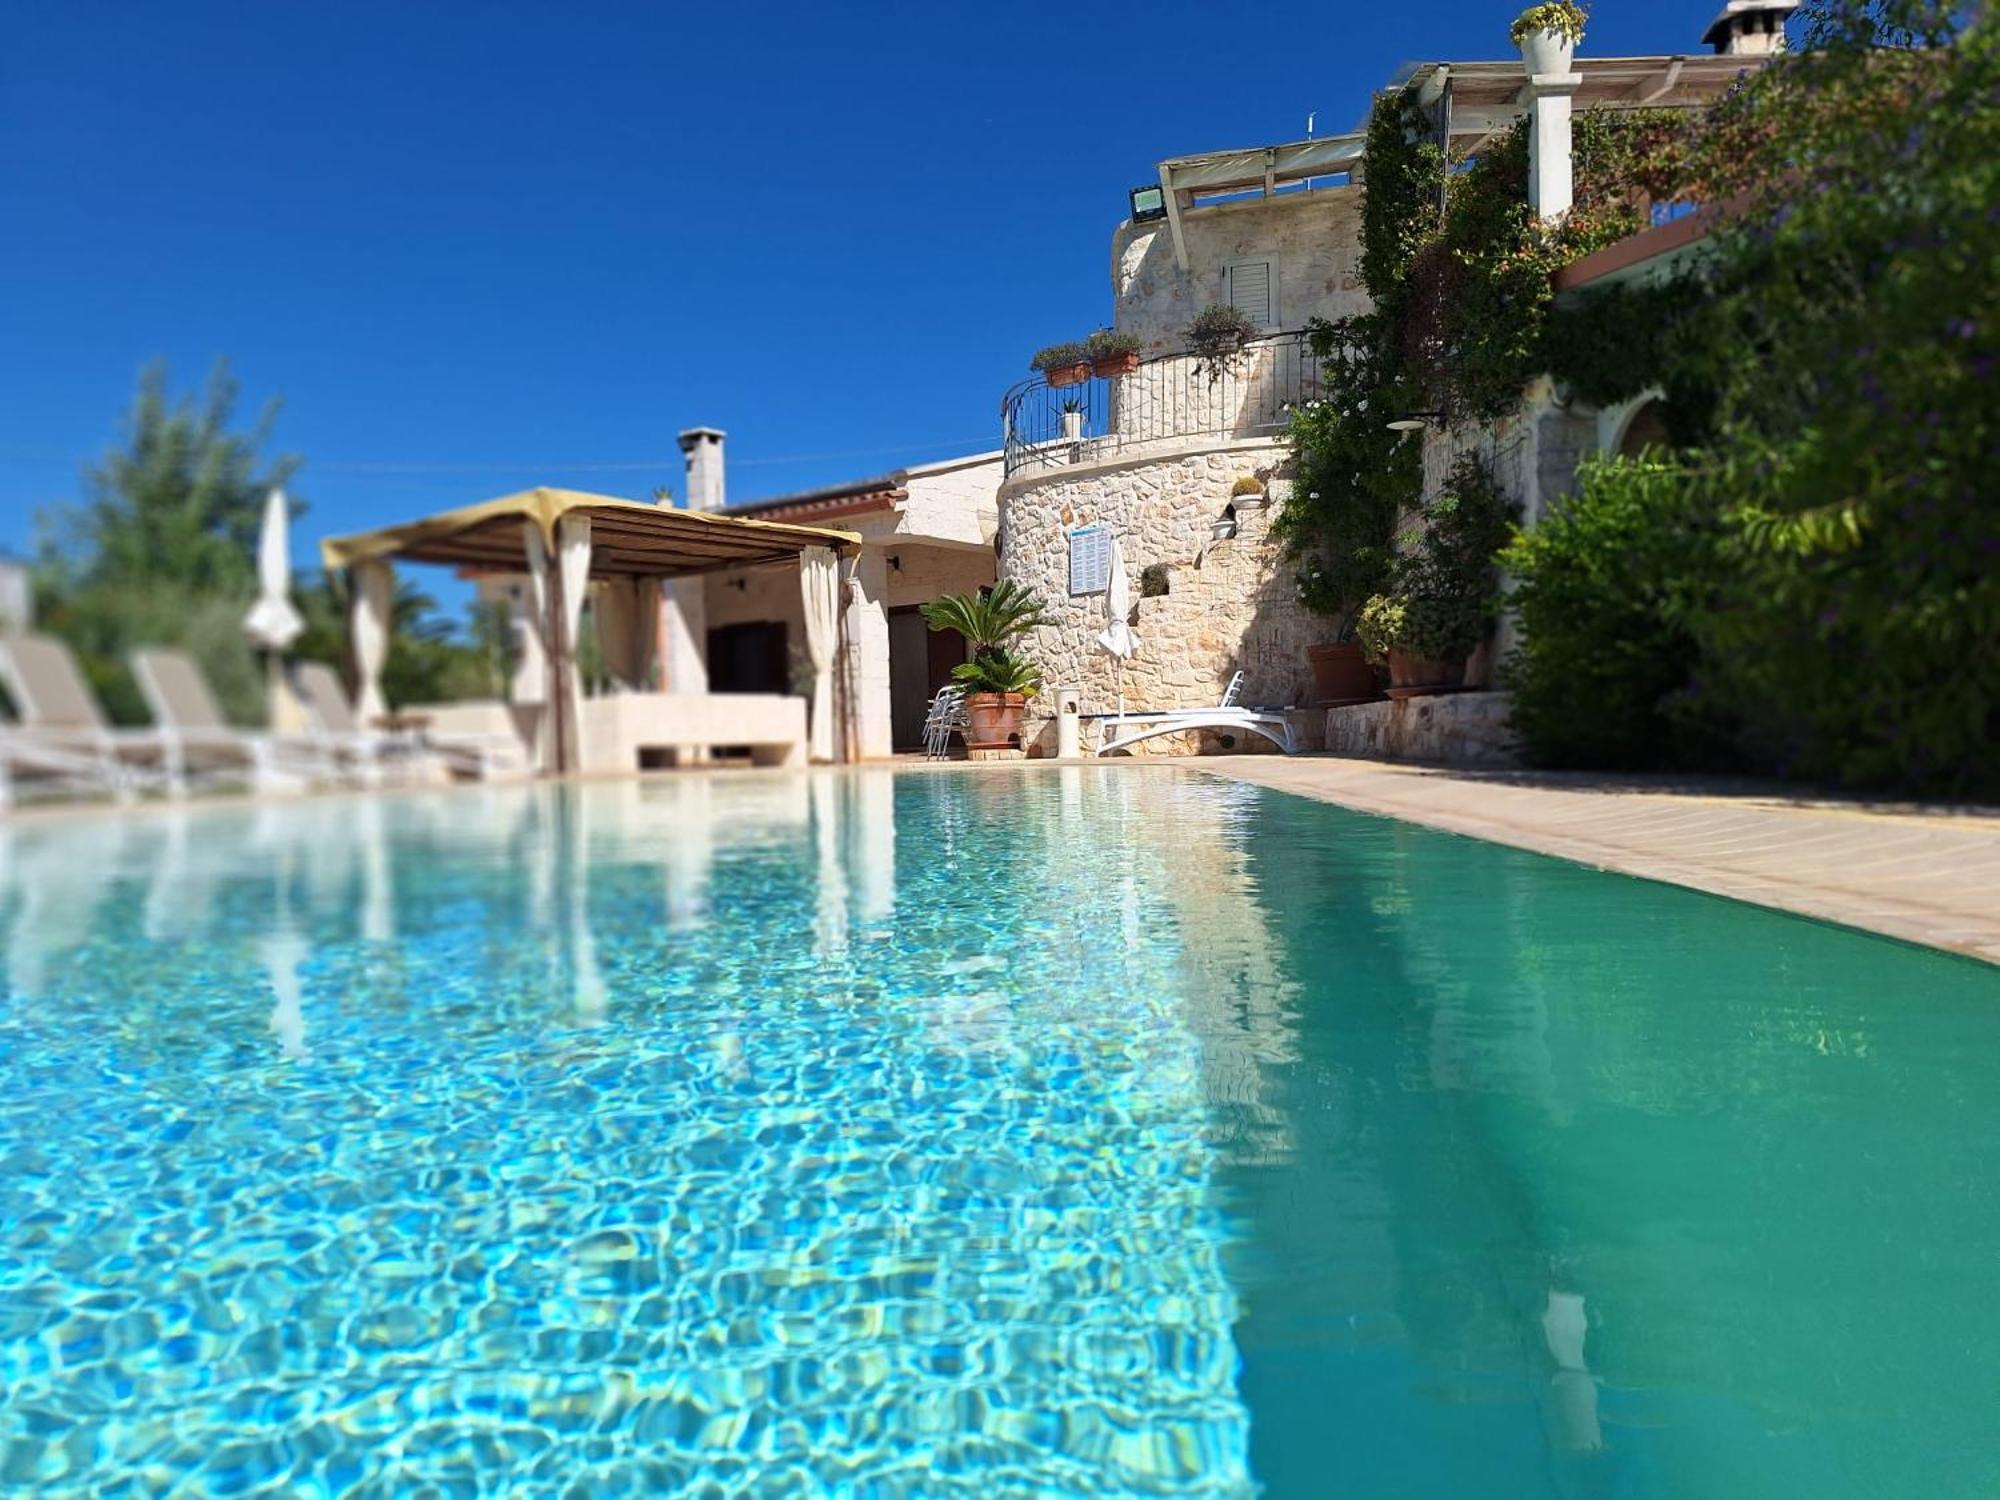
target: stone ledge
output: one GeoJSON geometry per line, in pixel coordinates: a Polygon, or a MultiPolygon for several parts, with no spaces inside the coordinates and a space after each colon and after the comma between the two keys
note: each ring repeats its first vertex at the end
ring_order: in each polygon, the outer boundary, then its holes
{"type": "Polygon", "coordinates": [[[1394,760],[1416,760],[1466,767],[1515,768],[1522,764],[1514,739],[1507,725],[1508,701],[1504,692],[1474,692],[1375,702],[1325,711],[1325,749],[1337,755],[1394,760]]]}

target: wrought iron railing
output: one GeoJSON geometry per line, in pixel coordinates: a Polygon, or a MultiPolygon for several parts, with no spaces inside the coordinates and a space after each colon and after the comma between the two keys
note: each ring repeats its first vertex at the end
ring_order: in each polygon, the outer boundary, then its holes
{"type": "Polygon", "coordinates": [[[1185,438],[1242,439],[1273,436],[1285,430],[1292,406],[1319,398],[1322,360],[1311,351],[1306,332],[1290,332],[1252,341],[1238,354],[1214,364],[1187,353],[1144,360],[1132,374],[1053,388],[1039,375],[1018,384],[1003,398],[1004,473],[1099,462],[1134,448],[1185,438]]]}

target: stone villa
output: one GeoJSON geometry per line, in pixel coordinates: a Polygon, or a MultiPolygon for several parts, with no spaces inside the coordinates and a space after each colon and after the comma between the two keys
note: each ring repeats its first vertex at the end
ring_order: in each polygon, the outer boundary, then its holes
{"type": "MultiPolygon", "coordinates": [[[[1080,687],[1085,713],[1110,710],[1119,687],[1115,662],[1094,644],[1104,622],[1102,557],[1114,543],[1141,593],[1132,622],[1141,646],[1122,672],[1124,702],[1153,709],[1211,704],[1240,669],[1246,702],[1291,708],[1304,743],[1318,744],[1327,716],[1313,711],[1307,649],[1327,638],[1327,622],[1302,610],[1269,520],[1289,489],[1283,438],[1292,405],[1316,398],[1319,370],[1304,344],[1306,324],[1367,311],[1358,273],[1364,135],[1355,134],[1167,159],[1111,237],[1111,324],[1142,339],[1146,357],[1134,373],[1057,389],[1036,376],[1006,396],[999,571],[1043,596],[1051,622],[1026,643],[1052,687],[1080,687]],[[1187,352],[1182,331],[1201,308],[1218,303],[1241,309],[1263,334],[1218,373],[1187,352]],[[1231,495],[1243,477],[1264,481],[1264,499],[1231,495]]],[[[1430,63],[1405,68],[1389,86],[1414,88],[1458,153],[1531,115],[1534,209],[1546,218],[1569,208],[1571,110],[1580,107],[1691,107],[1707,103],[1782,41],[1778,23],[1798,0],[1731,0],[1704,36],[1712,55],[1576,59],[1572,76],[1527,79],[1520,60],[1430,63]]],[[[1437,485],[1458,450],[1481,447],[1530,520],[1567,488],[1583,455],[1638,444],[1658,428],[1646,398],[1612,411],[1582,410],[1547,389],[1531,391],[1518,415],[1492,428],[1424,433],[1427,483],[1437,485]]],[[[1684,252],[1697,232],[1685,221],[1637,236],[1565,271],[1564,289],[1647,274],[1684,252]]],[[[1033,703],[1026,738],[1032,752],[1052,749],[1053,697],[1033,703]]],[[[1208,732],[1155,740],[1147,747],[1192,752],[1216,738],[1208,732]]],[[[1385,720],[1401,705],[1340,712],[1385,720]]],[[[1368,725],[1374,750],[1415,748],[1386,742],[1368,725]]],[[[1481,714],[1475,694],[1450,711],[1481,714]]]]}
{"type": "MultiPolygon", "coordinates": [[[[1406,704],[1373,704],[1327,713],[1315,707],[1307,649],[1328,639],[1328,622],[1303,610],[1270,522],[1289,490],[1285,436],[1292,408],[1319,395],[1319,365],[1307,346],[1307,324],[1368,311],[1359,271],[1365,137],[1356,133],[1165,159],[1110,238],[1110,325],[1140,340],[1141,362],[1127,374],[1056,387],[1039,375],[1005,393],[1000,450],[905,468],[801,493],[731,504],[725,495],[724,432],[704,426],[682,432],[686,506],[717,513],[846,528],[865,539],[846,597],[841,678],[851,753],[866,760],[917,747],[927,701],[964,657],[964,642],[928,631],[918,609],[938,596],[1016,580],[1043,599],[1049,621],[1023,644],[1045,675],[1022,735],[1030,755],[1054,754],[1057,692],[1074,689],[1085,714],[1212,705],[1240,670],[1243,702],[1285,710],[1301,746],[1435,754],[1441,747],[1399,739],[1406,704]],[[1187,350],[1187,324],[1211,303],[1239,309],[1260,332],[1239,355],[1212,367],[1187,350]],[[1111,551],[1122,556],[1135,597],[1136,655],[1121,667],[1098,647],[1111,551]],[[1250,479],[1263,493],[1235,494],[1250,479]]],[[[1782,42],[1781,21],[1799,0],[1730,0],[1703,38],[1713,54],[1575,59],[1571,76],[1526,78],[1521,60],[1413,64],[1387,86],[1413,89],[1457,154],[1530,116],[1533,209],[1548,218],[1571,205],[1570,118],[1575,107],[1694,107],[1707,103],[1782,42]]],[[[685,578],[664,585],[658,650],[663,688],[674,693],[794,691],[804,628],[796,580],[787,569],[745,569],[685,578]]],[[[1423,432],[1427,485],[1439,485],[1457,452],[1477,447],[1530,521],[1568,488],[1582,456],[1643,445],[1660,425],[1647,397],[1603,412],[1567,402],[1544,381],[1501,423],[1423,432]]],[[[1707,223],[1677,219],[1585,258],[1558,275],[1558,294],[1655,273],[1691,252],[1707,223]]],[[[1502,721],[1498,697],[1473,693],[1434,701],[1409,718],[1468,721],[1470,742],[1502,721]]],[[[1264,748],[1211,730],[1150,740],[1142,753],[1264,748]]],[[[533,701],[542,669],[530,659],[516,676],[516,701],[533,701]]],[[[481,590],[520,598],[521,581],[493,578],[481,590]]],[[[1491,650],[1474,659],[1474,674],[1491,673],[1491,650]]]]}

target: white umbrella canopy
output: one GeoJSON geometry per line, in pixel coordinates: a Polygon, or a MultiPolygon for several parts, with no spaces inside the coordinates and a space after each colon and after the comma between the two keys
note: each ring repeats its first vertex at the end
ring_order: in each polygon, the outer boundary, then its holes
{"type": "Polygon", "coordinates": [[[259,536],[258,558],[259,596],[243,622],[254,646],[268,653],[267,676],[268,709],[271,726],[282,731],[303,728],[304,716],[285,671],[282,656],[303,631],[305,622],[290,599],[289,504],[281,488],[274,487],[268,494],[259,536]]]}
{"type": "Polygon", "coordinates": [[[285,652],[304,630],[304,621],[289,598],[291,575],[289,548],[289,506],[282,489],[274,487],[269,493],[261,525],[258,554],[259,597],[245,619],[245,627],[253,642],[262,650],[285,652]]]}

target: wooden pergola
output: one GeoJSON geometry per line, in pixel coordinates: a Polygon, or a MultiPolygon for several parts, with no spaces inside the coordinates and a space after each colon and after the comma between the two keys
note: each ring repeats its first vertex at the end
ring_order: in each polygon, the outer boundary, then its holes
{"type": "MultiPolygon", "coordinates": [[[[637,629],[647,630],[639,590],[660,580],[797,560],[810,595],[813,579],[858,553],[862,539],[852,532],[686,510],[576,491],[540,487],[365,533],[324,539],[320,547],[325,566],[349,570],[355,582],[351,619],[364,715],[382,712],[379,677],[386,656],[394,561],[440,564],[485,573],[528,576],[533,586],[536,626],[547,660],[552,737],[549,769],[566,772],[578,764],[577,681],[574,638],[585,592],[592,583],[630,590],[637,629]]],[[[839,633],[838,584],[825,577],[821,618],[834,617],[825,629],[839,633]]]]}

